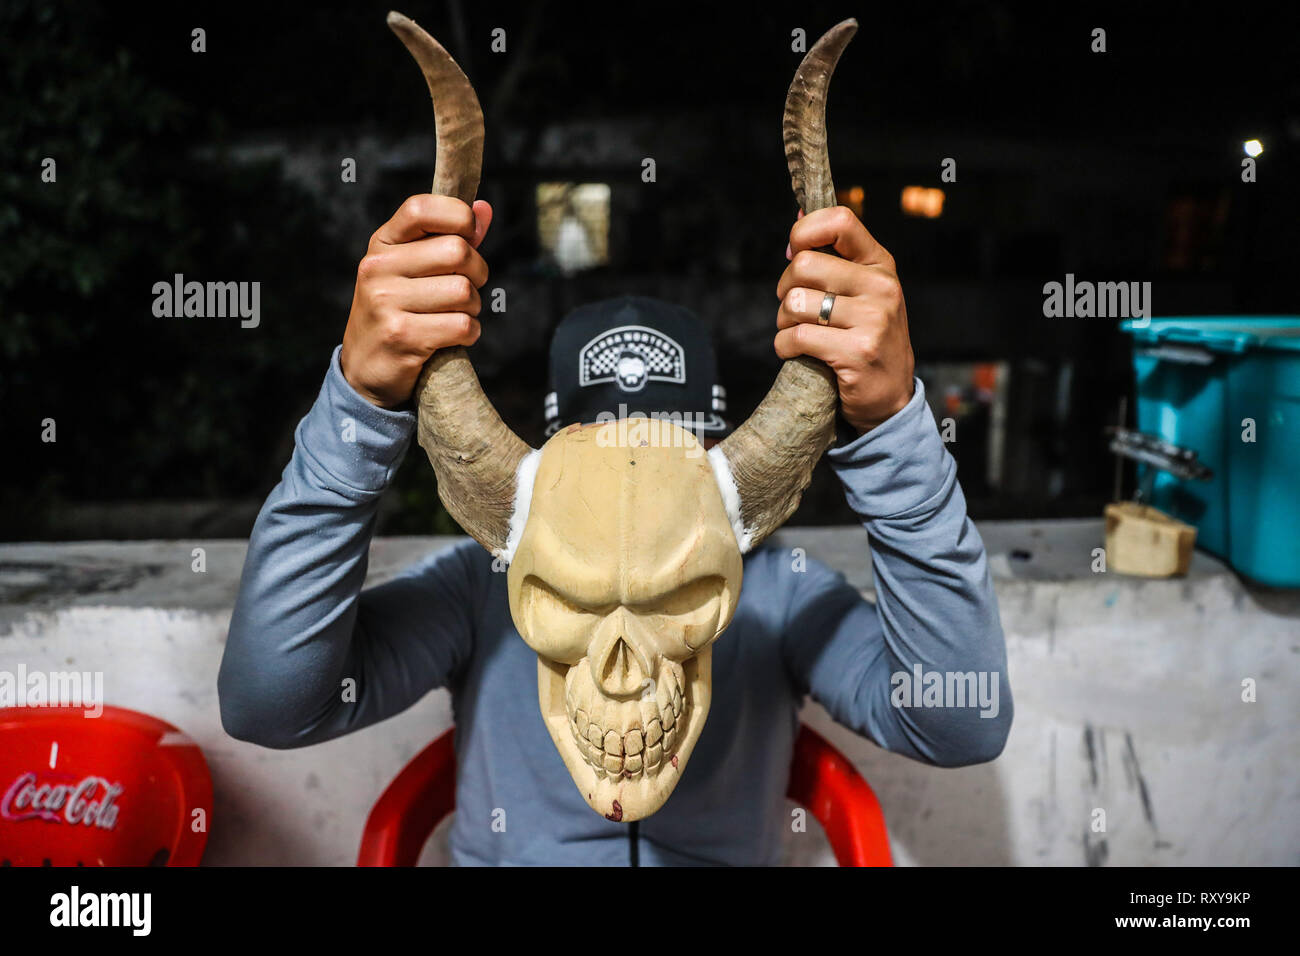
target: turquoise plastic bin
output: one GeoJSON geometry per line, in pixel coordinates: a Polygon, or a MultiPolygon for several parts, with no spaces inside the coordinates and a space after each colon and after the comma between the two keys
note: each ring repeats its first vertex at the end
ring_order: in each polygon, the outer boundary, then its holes
{"type": "MultiPolygon", "coordinates": [[[[1240,573],[1260,583],[1280,587],[1300,587],[1300,316],[1233,316],[1127,320],[1120,326],[1134,338],[1134,365],[1137,383],[1137,429],[1195,451],[1215,475],[1208,481],[1183,480],[1160,470],[1153,477],[1151,505],[1198,527],[1197,546],[1223,558],[1240,573]]],[[[1148,466],[1139,464],[1139,481],[1145,479],[1148,466]]]]}

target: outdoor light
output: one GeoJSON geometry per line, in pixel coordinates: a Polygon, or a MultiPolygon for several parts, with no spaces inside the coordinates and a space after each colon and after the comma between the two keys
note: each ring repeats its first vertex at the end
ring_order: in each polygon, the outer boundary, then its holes
{"type": "Polygon", "coordinates": [[[1255,157],[1259,156],[1264,150],[1262,142],[1257,139],[1251,139],[1244,142],[1243,147],[1244,151],[1248,156],[1255,157]]]}
{"type": "Polygon", "coordinates": [[[918,186],[905,186],[902,191],[900,199],[901,210],[906,215],[927,218],[937,218],[941,215],[945,198],[943,189],[918,186]]]}
{"type": "Polygon", "coordinates": [[[837,190],[837,202],[851,209],[860,219],[863,214],[863,206],[865,198],[865,189],[861,186],[853,186],[846,189],[837,190]]]}
{"type": "Polygon", "coordinates": [[[541,248],[551,255],[563,273],[568,274],[606,264],[608,260],[609,220],[611,189],[607,183],[589,183],[548,182],[537,184],[538,231],[541,248]]]}

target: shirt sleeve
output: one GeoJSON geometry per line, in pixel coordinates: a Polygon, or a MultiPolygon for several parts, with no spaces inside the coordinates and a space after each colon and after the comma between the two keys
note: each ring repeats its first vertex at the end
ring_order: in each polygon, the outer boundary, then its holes
{"type": "Polygon", "coordinates": [[[813,561],[796,579],[783,635],[785,660],[798,687],[825,706],[835,719],[887,749],[936,765],[957,766],[991,760],[1003,750],[1014,711],[1006,671],[1005,644],[983,542],[968,516],[954,461],[942,443],[919,378],[907,407],[865,435],[827,454],[851,505],[866,529],[876,589],[876,604],[868,603],[836,572],[813,561]]]}
{"type": "Polygon", "coordinates": [[[383,720],[409,707],[432,688],[446,685],[469,655],[474,637],[470,613],[477,574],[469,549],[457,548],[429,558],[383,586],[362,590],[379,499],[404,456],[415,428],[415,413],[380,409],[357,394],[343,376],[336,348],[318,399],[296,429],[293,456],[260,512],[252,532],[218,680],[221,720],[230,735],[268,747],[287,748],[317,743],[383,720]]]}

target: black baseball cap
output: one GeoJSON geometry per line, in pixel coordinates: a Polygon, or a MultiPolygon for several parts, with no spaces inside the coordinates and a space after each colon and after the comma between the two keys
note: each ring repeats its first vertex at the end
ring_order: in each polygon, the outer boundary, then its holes
{"type": "Polygon", "coordinates": [[[721,438],[732,430],[725,418],[726,394],[718,381],[716,357],[707,327],[690,309],[645,296],[623,296],[581,306],[567,315],[556,328],[550,348],[550,393],[546,396],[545,409],[548,436],[566,425],[635,417],[665,417],[702,438],[721,438]]]}

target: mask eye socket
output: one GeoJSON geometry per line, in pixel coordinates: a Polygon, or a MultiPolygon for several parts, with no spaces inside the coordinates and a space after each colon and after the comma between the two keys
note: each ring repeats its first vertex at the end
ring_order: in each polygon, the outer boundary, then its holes
{"type": "Polygon", "coordinates": [[[522,584],[519,594],[519,609],[525,626],[522,635],[530,647],[550,658],[572,664],[577,662],[585,655],[594,628],[601,618],[602,612],[584,607],[566,597],[535,575],[529,575],[522,584]]]}
{"type": "Polygon", "coordinates": [[[684,584],[640,609],[643,614],[656,618],[666,626],[679,628],[684,640],[692,648],[697,649],[717,637],[720,632],[720,619],[727,590],[724,577],[714,575],[701,577],[684,584]]]}

